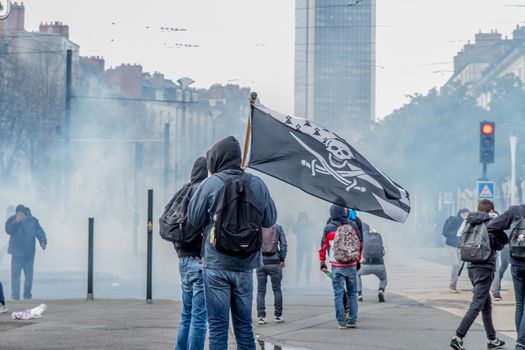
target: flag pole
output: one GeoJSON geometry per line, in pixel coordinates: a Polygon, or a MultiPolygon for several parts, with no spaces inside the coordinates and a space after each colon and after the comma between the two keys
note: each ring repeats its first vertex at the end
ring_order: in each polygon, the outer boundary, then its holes
{"type": "Polygon", "coordinates": [[[246,129],[245,140],[243,150],[241,165],[241,167],[243,170],[247,168],[247,161],[249,145],[251,140],[251,136],[252,128],[251,121],[253,113],[253,108],[258,96],[256,92],[251,92],[249,99],[250,107],[250,111],[248,117],[247,125],[246,129]]]}

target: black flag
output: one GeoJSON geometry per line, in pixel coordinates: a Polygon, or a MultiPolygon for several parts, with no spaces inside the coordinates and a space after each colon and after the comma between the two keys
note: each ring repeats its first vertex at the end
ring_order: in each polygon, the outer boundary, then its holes
{"type": "Polygon", "coordinates": [[[404,222],[410,211],[409,193],[375,167],[352,146],[334,133],[311,121],[291,116],[287,116],[258,105],[252,105],[251,124],[251,146],[248,167],[252,168],[279,179],[323,200],[399,222],[404,222]]]}

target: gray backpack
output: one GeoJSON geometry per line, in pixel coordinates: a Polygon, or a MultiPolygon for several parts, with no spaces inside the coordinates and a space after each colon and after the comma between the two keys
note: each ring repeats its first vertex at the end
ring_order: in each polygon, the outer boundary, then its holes
{"type": "Polygon", "coordinates": [[[364,236],[363,256],[365,260],[370,259],[376,259],[384,257],[384,248],[382,238],[380,233],[370,233],[364,236]]]}
{"type": "Polygon", "coordinates": [[[509,244],[510,252],[511,257],[516,259],[525,260],[525,218],[518,218],[513,224],[511,228],[509,240],[509,244]]]}
{"type": "Polygon", "coordinates": [[[490,239],[486,224],[482,223],[474,226],[469,223],[467,223],[462,233],[459,246],[461,258],[462,261],[477,263],[486,261],[490,258],[492,253],[490,243],[490,239]]]}

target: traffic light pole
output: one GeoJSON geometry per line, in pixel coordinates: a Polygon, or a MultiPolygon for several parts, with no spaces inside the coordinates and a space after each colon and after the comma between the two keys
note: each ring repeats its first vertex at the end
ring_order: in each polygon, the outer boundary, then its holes
{"type": "Polygon", "coordinates": [[[487,175],[487,163],[482,163],[482,176],[481,180],[488,180],[487,175]]]}

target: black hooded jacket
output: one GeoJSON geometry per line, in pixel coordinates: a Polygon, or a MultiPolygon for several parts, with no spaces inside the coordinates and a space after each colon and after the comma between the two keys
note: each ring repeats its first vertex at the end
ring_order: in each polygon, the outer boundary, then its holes
{"type": "MultiPolygon", "coordinates": [[[[519,219],[525,217],[525,205],[516,205],[511,207],[501,215],[491,221],[488,226],[488,231],[492,234],[497,237],[500,242],[500,244],[504,244],[508,243],[508,237],[504,231],[510,229],[515,222],[519,219]]],[[[525,260],[516,259],[511,256],[510,259],[510,263],[516,266],[525,267],[525,260]]]]}
{"type": "Polygon", "coordinates": [[[239,143],[233,136],[229,136],[216,143],[206,154],[207,168],[212,174],[215,174],[225,170],[240,170],[241,162],[241,151],[239,143]]]}
{"type": "MultiPolygon", "coordinates": [[[[199,184],[208,177],[208,172],[206,158],[200,156],[195,162],[192,170],[191,177],[191,182],[184,185],[179,191],[183,190],[186,186],[192,186],[190,193],[190,199],[197,190],[199,184]]],[[[188,243],[180,242],[172,242],[175,248],[179,257],[189,257],[187,256],[197,257],[201,256],[201,251],[203,235],[201,234],[196,237],[195,239],[188,243]]]]}

